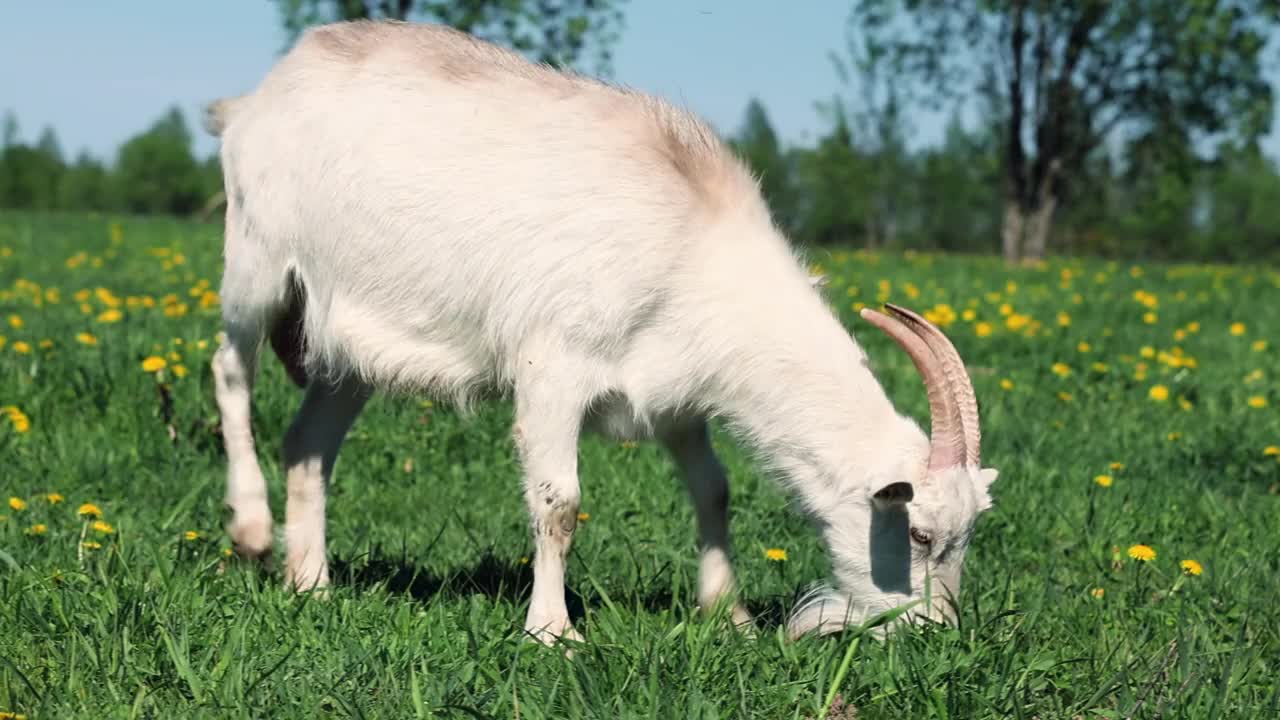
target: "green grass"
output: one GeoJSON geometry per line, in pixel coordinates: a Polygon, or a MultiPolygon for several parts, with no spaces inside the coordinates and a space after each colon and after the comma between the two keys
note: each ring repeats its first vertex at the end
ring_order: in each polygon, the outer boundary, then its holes
{"type": "MultiPolygon", "coordinates": [[[[844,718],[1280,718],[1279,459],[1263,449],[1280,444],[1280,276],[1275,269],[1186,267],[1070,261],[1010,270],[994,259],[823,253],[816,258],[833,277],[826,293],[867,348],[895,401],[924,422],[925,396],[907,357],[855,317],[854,304],[888,298],[925,311],[946,302],[956,316],[946,327],[972,367],[983,414],[984,461],[1002,471],[967,561],[959,627],[905,631],[882,642],[855,633],[788,643],[777,624],[807,586],[827,575],[825,555],[807,522],[726,436],[715,437],[732,475],[735,562],[745,601],[760,618],[761,633],[751,640],[695,611],[695,534],[691,507],[661,451],[586,439],[580,459],[586,513],[570,562],[570,608],[587,640],[574,659],[521,640],[531,550],[505,404],[492,405],[470,421],[416,398],[377,397],[354,429],[337,466],[327,526],[337,586],[325,603],[284,592],[277,574],[263,576],[224,557],[223,457],[208,365],[219,323],[216,303],[201,307],[202,281],[217,287],[221,253],[219,229],[168,221],[6,214],[0,221],[0,405],[18,408],[0,416],[0,501],[18,497],[27,507],[0,509],[0,710],[40,718],[587,717],[816,718],[830,697],[844,718]],[[76,514],[83,502],[97,503],[114,532],[104,535],[76,514]],[[159,376],[141,370],[146,356],[180,353],[159,376]],[[1125,551],[1140,542],[1156,549],[1152,563],[1137,563],[1125,551]],[[121,305],[118,323],[96,319],[113,301],[121,305]],[[1202,576],[1182,575],[1184,558],[1203,563],[1202,576]],[[785,563],[763,557],[772,546],[789,552],[785,563]],[[1168,389],[1167,400],[1151,399],[1155,384],[1168,389]]],[[[278,443],[300,396],[272,358],[264,364],[255,398],[255,428],[277,519],[284,513],[278,443]]]]}

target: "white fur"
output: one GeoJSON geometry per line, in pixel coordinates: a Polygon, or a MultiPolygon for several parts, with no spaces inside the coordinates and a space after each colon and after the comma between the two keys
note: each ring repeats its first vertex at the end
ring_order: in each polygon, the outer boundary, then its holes
{"type": "MultiPolygon", "coordinates": [[[[287,578],[296,587],[322,587],[328,582],[324,543],[324,488],[343,436],[375,388],[429,393],[464,405],[483,392],[511,393],[516,403],[515,433],[535,540],[535,582],[525,628],[541,638],[575,636],[563,600],[564,567],[581,501],[575,454],[582,427],[624,439],[656,438],[669,447],[696,504],[702,551],[701,603],[711,605],[734,591],[728,558],[727,481],[705,437],[705,420],[719,417],[778,474],[824,531],[842,597],[862,612],[919,596],[926,572],[940,573],[958,589],[959,565],[978,510],[988,504],[985,479],[963,470],[954,478],[927,477],[928,440],[915,423],[897,412],[868,368],[867,357],[830,310],[771,217],[751,175],[700,120],[659,100],[527,63],[516,55],[442,27],[391,23],[353,23],[309,30],[252,94],[212,105],[208,127],[223,136],[222,158],[228,200],[222,297],[227,340],[213,363],[228,455],[232,537],[246,555],[269,551],[271,521],[247,419],[257,348],[287,306],[291,279],[305,290],[306,367],[313,380],[285,444],[288,469],[287,578]],[[894,518],[910,516],[951,549],[941,561],[912,545],[894,518]],[[914,483],[915,499],[906,507],[875,508],[870,494],[895,480],[914,483]],[[879,588],[871,576],[910,570],[905,584],[879,588]]],[[[809,608],[794,629],[818,627],[809,608]]]]}

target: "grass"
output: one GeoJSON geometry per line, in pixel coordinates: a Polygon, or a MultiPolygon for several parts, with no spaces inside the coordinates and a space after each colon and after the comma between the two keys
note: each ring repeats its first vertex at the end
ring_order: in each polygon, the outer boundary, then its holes
{"type": "MultiPolygon", "coordinates": [[[[691,507],[660,450],[586,440],[580,454],[586,513],[570,562],[570,608],[587,640],[573,660],[521,640],[531,550],[505,404],[492,405],[471,422],[418,398],[377,397],[357,424],[339,461],[329,507],[330,552],[337,583],[328,602],[284,592],[278,574],[264,576],[225,557],[222,453],[208,365],[218,327],[219,230],[172,221],[0,213],[0,477],[0,528],[0,711],[36,718],[432,717],[789,718],[832,718],[1243,718],[1280,716],[1280,606],[1277,602],[1280,459],[1265,449],[1280,444],[1280,275],[1273,269],[1062,261],[1012,270],[991,259],[821,251],[815,258],[832,277],[826,294],[867,349],[896,402],[927,423],[925,398],[908,358],[855,317],[855,304],[891,300],[932,313],[971,364],[983,412],[984,460],[1002,471],[968,557],[959,627],[902,632],[883,642],[856,633],[786,642],[778,623],[807,586],[827,574],[825,555],[807,522],[726,436],[715,438],[731,474],[735,560],[746,603],[761,619],[757,638],[742,637],[695,612],[695,536],[691,507]],[[1148,563],[1127,555],[1139,543],[1156,551],[1148,563]],[[96,504],[105,526],[76,511],[96,504]],[[163,371],[142,369],[151,356],[165,358],[163,371]],[[1182,560],[1201,563],[1202,575],[1184,574],[1182,560]],[[786,550],[786,560],[767,559],[769,548],[786,550]]],[[[255,399],[255,427],[277,519],[283,515],[279,438],[300,398],[274,359],[265,362],[255,399]]]]}

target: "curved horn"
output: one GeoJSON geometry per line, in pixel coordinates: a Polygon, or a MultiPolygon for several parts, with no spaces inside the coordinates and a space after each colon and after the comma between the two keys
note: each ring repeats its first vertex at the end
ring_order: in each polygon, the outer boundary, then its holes
{"type": "Polygon", "coordinates": [[[908,354],[923,379],[929,401],[931,430],[929,468],[934,471],[961,465],[965,457],[964,433],[954,396],[950,391],[944,367],[924,339],[901,321],[893,317],[865,307],[860,312],[861,317],[882,330],[908,354]]]}
{"type": "Polygon", "coordinates": [[[979,411],[975,392],[963,361],[955,346],[941,330],[913,311],[893,304],[886,304],[886,308],[920,335],[943,365],[949,388],[959,412],[960,424],[963,430],[966,466],[980,467],[980,449],[981,437],[979,421],[979,411]]]}

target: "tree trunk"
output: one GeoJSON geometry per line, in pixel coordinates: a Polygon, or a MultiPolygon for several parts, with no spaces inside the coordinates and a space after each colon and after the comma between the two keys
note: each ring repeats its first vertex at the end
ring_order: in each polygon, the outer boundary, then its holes
{"type": "Polygon", "coordinates": [[[1044,259],[1047,248],[1047,244],[1054,214],[1056,209],[1057,199],[1053,193],[1045,193],[1040,206],[1032,213],[1024,259],[1030,261],[1038,261],[1044,259]]]}
{"type": "Polygon", "coordinates": [[[1002,242],[1004,259],[1009,263],[1013,263],[1019,260],[1025,223],[1024,214],[1019,202],[1016,198],[1007,198],[1002,231],[1002,242]]]}

